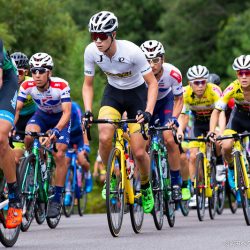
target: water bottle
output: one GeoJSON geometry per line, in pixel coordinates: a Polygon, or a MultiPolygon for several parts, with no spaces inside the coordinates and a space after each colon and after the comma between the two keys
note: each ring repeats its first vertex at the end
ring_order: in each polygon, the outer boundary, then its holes
{"type": "Polygon", "coordinates": [[[41,174],[44,181],[47,177],[47,170],[46,172],[47,168],[45,163],[40,157],[40,160],[41,174]]]}
{"type": "Polygon", "coordinates": [[[162,174],[163,178],[167,178],[167,165],[166,158],[162,158],[161,162],[162,168],[162,174]]]}
{"type": "Polygon", "coordinates": [[[82,168],[81,167],[77,167],[77,183],[78,187],[82,187],[82,168]]]}
{"type": "Polygon", "coordinates": [[[129,173],[129,178],[130,180],[133,176],[134,172],[134,166],[135,168],[134,164],[134,160],[133,159],[129,159],[130,172],[129,173]]]}
{"type": "Polygon", "coordinates": [[[126,152],[125,154],[126,164],[127,175],[129,176],[131,170],[130,165],[130,161],[129,156],[126,152]]]}

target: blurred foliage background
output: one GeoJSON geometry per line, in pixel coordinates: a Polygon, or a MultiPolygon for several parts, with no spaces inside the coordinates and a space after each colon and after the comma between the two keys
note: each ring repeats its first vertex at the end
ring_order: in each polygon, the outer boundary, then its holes
{"type": "MultiPolygon", "coordinates": [[[[118,0],[114,1],[98,0],[93,1],[81,0],[0,0],[0,36],[3,40],[7,49],[12,53],[19,50],[30,56],[37,52],[46,52],[53,56],[55,64],[54,74],[67,80],[71,86],[72,98],[83,107],[81,90],[83,79],[83,55],[86,45],[91,42],[87,27],[90,17],[98,11],[107,10],[114,12],[119,19],[119,27],[117,33],[117,39],[123,39],[130,40],[138,45],[149,39],[161,40],[166,50],[166,60],[178,67],[184,76],[184,85],[186,81],[185,75],[188,68],[193,65],[201,64],[207,66],[211,72],[221,75],[223,88],[235,78],[234,73],[231,67],[234,58],[242,54],[250,54],[250,0],[165,0],[118,0]]],[[[106,79],[103,73],[97,70],[95,81],[95,89],[94,112],[97,116],[98,109],[106,79]]],[[[92,145],[91,161],[94,162],[96,155],[98,141],[97,130],[92,128],[92,145]]]]}

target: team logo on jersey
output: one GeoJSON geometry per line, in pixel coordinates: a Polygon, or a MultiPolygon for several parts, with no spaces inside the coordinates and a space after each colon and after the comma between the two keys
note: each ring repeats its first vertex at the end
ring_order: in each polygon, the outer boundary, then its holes
{"type": "Polygon", "coordinates": [[[99,63],[103,61],[103,55],[100,55],[100,60],[95,62],[99,63]]]}
{"type": "Polygon", "coordinates": [[[171,76],[177,80],[179,84],[180,83],[182,82],[182,77],[177,71],[173,70],[171,70],[170,75],[171,76]]]}
{"type": "Polygon", "coordinates": [[[118,60],[120,62],[124,62],[125,58],[123,57],[119,57],[118,60]]]}
{"type": "Polygon", "coordinates": [[[116,74],[104,71],[104,73],[108,76],[120,78],[126,78],[132,76],[132,72],[131,71],[122,73],[118,73],[116,74]]]}
{"type": "Polygon", "coordinates": [[[11,101],[11,104],[13,108],[14,110],[16,106],[17,96],[17,91],[16,91],[14,96],[11,101]]]}

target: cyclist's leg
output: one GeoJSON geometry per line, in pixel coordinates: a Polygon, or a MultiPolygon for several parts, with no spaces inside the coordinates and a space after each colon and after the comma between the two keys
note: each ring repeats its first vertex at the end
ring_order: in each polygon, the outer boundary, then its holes
{"type": "Polygon", "coordinates": [[[14,118],[16,102],[18,85],[17,84],[17,77],[13,70],[7,70],[3,75],[3,85],[0,91],[0,148],[0,166],[3,170],[8,185],[9,195],[9,205],[8,214],[6,220],[6,228],[12,228],[16,227],[22,222],[22,208],[20,196],[20,191],[17,183],[16,174],[16,168],[14,154],[10,148],[8,144],[8,136],[14,122],[14,118]]]}
{"type": "MultiPolygon", "coordinates": [[[[142,198],[142,202],[143,208],[145,213],[150,213],[154,206],[154,200],[151,186],[150,185],[149,179],[150,165],[150,161],[149,156],[146,151],[146,143],[147,143],[139,132],[140,130],[140,124],[129,124],[129,129],[131,136],[130,144],[133,155],[135,159],[136,165],[140,171],[141,186],[142,198]]],[[[147,89],[144,84],[134,89],[125,91],[124,94],[125,100],[125,104],[128,118],[135,118],[138,110],[145,110],[146,106],[147,94],[147,89]]]]}

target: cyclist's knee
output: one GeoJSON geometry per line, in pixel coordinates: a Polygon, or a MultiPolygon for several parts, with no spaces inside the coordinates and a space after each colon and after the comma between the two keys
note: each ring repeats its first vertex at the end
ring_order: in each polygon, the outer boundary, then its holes
{"type": "Polygon", "coordinates": [[[9,149],[8,138],[5,134],[0,134],[0,156],[3,157],[8,149],[9,149]]]}
{"type": "Polygon", "coordinates": [[[195,162],[197,155],[196,157],[197,151],[196,150],[192,150],[191,148],[190,153],[190,159],[189,157],[190,162],[195,162]]]}
{"type": "Polygon", "coordinates": [[[133,156],[139,161],[143,161],[145,159],[145,155],[147,154],[144,148],[139,148],[134,151],[133,152],[133,156]]]}

